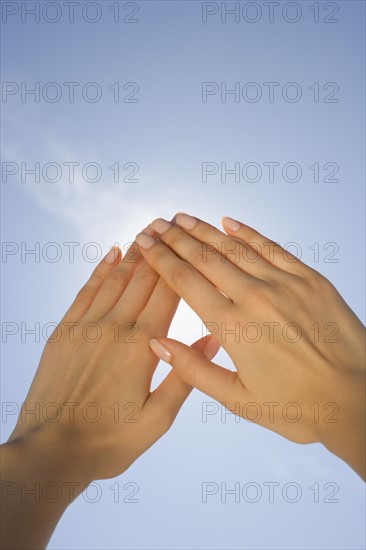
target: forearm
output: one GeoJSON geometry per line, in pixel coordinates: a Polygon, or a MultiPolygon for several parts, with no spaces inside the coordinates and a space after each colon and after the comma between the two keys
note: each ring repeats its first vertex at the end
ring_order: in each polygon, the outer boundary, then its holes
{"type": "Polygon", "coordinates": [[[68,468],[58,458],[54,459],[47,448],[42,453],[33,448],[29,448],[21,441],[17,440],[1,446],[1,490],[2,494],[1,517],[1,550],[15,549],[20,550],[45,548],[58,522],[66,508],[81,492],[87,484],[79,480],[75,480],[75,476],[69,475],[68,468]]]}
{"type": "Polygon", "coordinates": [[[340,378],[337,385],[340,388],[338,392],[338,400],[339,412],[332,422],[323,423],[321,426],[321,440],[327,449],[350,465],[364,480],[366,476],[365,467],[366,458],[365,451],[365,375],[363,365],[356,371],[352,371],[347,377],[340,378]]]}
{"type": "Polygon", "coordinates": [[[363,480],[366,480],[366,455],[365,432],[365,426],[364,407],[360,406],[359,417],[349,424],[349,428],[342,429],[341,425],[337,431],[337,427],[329,430],[327,435],[323,438],[323,443],[328,450],[343,460],[361,476],[363,480]]]}

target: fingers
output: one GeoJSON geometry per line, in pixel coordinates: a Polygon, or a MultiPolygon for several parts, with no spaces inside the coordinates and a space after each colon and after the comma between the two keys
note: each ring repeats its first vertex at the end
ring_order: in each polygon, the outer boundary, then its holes
{"type": "Polygon", "coordinates": [[[73,303],[66,313],[61,322],[76,322],[88,311],[103,283],[111,271],[120,263],[121,257],[121,250],[117,247],[113,247],[96,267],[87,282],[81,289],[77,295],[73,303]]]}
{"type": "Polygon", "coordinates": [[[86,320],[90,319],[94,321],[103,317],[112,309],[127,286],[134,273],[139,267],[141,260],[141,255],[135,243],[132,243],[123,259],[115,265],[104,280],[102,285],[96,295],[94,300],[86,314],[86,320]]]}
{"type": "MultiPolygon", "coordinates": [[[[179,212],[176,217],[176,224],[192,237],[203,243],[210,243],[214,244],[217,251],[216,260],[229,266],[233,264],[242,271],[254,277],[261,279],[265,279],[269,271],[272,267],[265,261],[257,247],[252,247],[246,242],[240,239],[236,239],[227,235],[209,224],[197,218],[179,212]]],[[[208,266],[212,271],[211,262],[215,259],[207,254],[208,266]]]]}
{"type": "Polygon", "coordinates": [[[222,403],[229,408],[231,404],[242,401],[246,394],[246,390],[239,379],[237,373],[226,369],[212,362],[200,351],[175,340],[166,338],[158,338],[150,341],[150,346],[152,350],[158,357],[172,366],[174,370],[185,383],[196,388],[222,403]]]}
{"type": "Polygon", "coordinates": [[[139,246],[142,254],[147,261],[159,274],[165,280],[169,287],[185,300],[190,307],[203,319],[208,318],[213,321],[221,317],[223,312],[232,305],[231,301],[227,298],[206,279],[190,264],[181,259],[163,243],[158,241],[151,236],[145,233],[140,233],[136,238],[136,242],[139,246]]]}
{"type": "Polygon", "coordinates": [[[239,248],[244,248],[241,244],[207,224],[201,223],[209,228],[205,233],[208,240],[204,240],[200,241],[188,234],[181,228],[162,219],[156,219],[150,226],[159,236],[159,240],[168,246],[182,259],[190,263],[216,287],[233,300],[238,296],[243,282],[250,283],[253,278],[239,268],[239,258],[240,260],[239,248]],[[229,261],[226,256],[221,254],[223,244],[228,255],[234,254],[237,261],[236,265],[229,261]],[[222,242],[221,235],[226,242],[222,242]]]}
{"type": "MultiPolygon", "coordinates": [[[[129,248],[123,260],[109,273],[88,312],[88,317],[93,318],[111,317],[118,319],[127,313],[131,321],[134,321],[144,308],[150,297],[159,279],[159,275],[145,261],[136,242],[133,242],[129,248]]],[[[147,234],[152,236],[156,236],[155,232],[148,225],[143,231],[147,234]]]]}
{"type": "MultiPolygon", "coordinates": [[[[192,389],[192,387],[182,380],[173,369],[166,377],[156,390],[150,396],[144,406],[144,412],[156,429],[169,428],[192,389]]],[[[210,337],[203,337],[190,346],[207,359],[212,359],[216,354],[220,346],[211,335],[210,337]]]]}
{"type": "Polygon", "coordinates": [[[127,316],[131,321],[135,321],[147,304],[159,280],[159,275],[151,267],[148,263],[144,262],[135,272],[132,277],[128,280],[124,290],[113,308],[105,316],[109,318],[120,319],[127,316]]]}
{"type": "MultiPolygon", "coordinates": [[[[97,295],[95,299],[92,307],[88,313],[92,317],[100,318],[106,315],[117,305],[133,276],[141,270],[145,268],[144,272],[139,274],[140,280],[140,286],[135,286],[135,290],[141,290],[144,286],[143,284],[146,279],[155,283],[147,291],[144,298],[141,294],[140,304],[133,309],[139,312],[145,303],[148,297],[151,293],[158,279],[159,278],[151,273],[151,269],[146,266],[137,244],[133,242],[124,257],[109,274],[97,295]]],[[[143,230],[150,235],[155,235],[149,226],[143,230]]],[[[124,303],[131,302],[131,292],[129,296],[124,303]]],[[[132,319],[133,313],[130,309],[129,314],[132,319]]],[[[121,313],[120,308],[116,314],[121,313]]]]}
{"type": "Polygon", "coordinates": [[[250,227],[229,217],[224,217],[221,221],[224,229],[228,234],[237,239],[240,239],[258,251],[267,262],[284,271],[297,274],[307,267],[300,260],[273,241],[269,239],[250,227]]]}
{"type": "Polygon", "coordinates": [[[177,308],[180,300],[180,298],[166,283],[161,277],[158,281],[153,291],[147,304],[140,314],[138,320],[143,325],[156,330],[158,326],[161,334],[167,334],[168,330],[177,308]]]}

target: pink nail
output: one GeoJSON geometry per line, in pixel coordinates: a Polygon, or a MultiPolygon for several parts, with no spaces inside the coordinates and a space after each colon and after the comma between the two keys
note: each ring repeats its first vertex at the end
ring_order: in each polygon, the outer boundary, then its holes
{"type": "Polygon", "coordinates": [[[116,262],[120,254],[120,249],[117,247],[112,247],[110,251],[107,254],[104,259],[105,263],[109,264],[110,265],[116,262]]]}
{"type": "Polygon", "coordinates": [[[233,232],[235,232],[239,230],[240,228],[240,223],[237,221],[229,217],[223,217],[222,219],[222,223],[224,227],[233,232]]]}
{"type": "Polygon", "coordinates": [[[158,218],[151,223],[151,228],[159,234],[162,234],[172,227],[172,224],[165,220],[160,218],[158,218]]]}
{"type": "Polygon", "coordinates": [[[168,363],[170,363],[171,359],[172,359],[172,355],[169,351],[161,342],[156,339],[151,339],[149,343],[152,350],[160,359],[168,363]]]}
{"type": "Polygon", "coordinates": [[[186,214],[178,214],[176,220],[177,225],[181,226],[185,229],[189,230],[193,229],[195,225],[196,225],[198,220],[195,218],[186,214]]]}
{"type": "Polygon", "coordinates": [[[151,236],[146,234],[147,233],[141,233],[136,236],[135,241],[141,248],[146,249],[146,250],[151,248],[157,241],[152,237],[151,236]]]}

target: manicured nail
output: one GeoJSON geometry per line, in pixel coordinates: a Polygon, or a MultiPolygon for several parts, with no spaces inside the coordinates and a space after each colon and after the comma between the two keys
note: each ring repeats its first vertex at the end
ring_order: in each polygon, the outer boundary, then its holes
{"type": "Polygon", "coordinates": [[[176,224],[176,220],[178,216],[183,214],[182,212],[178,212],[178,214],[177,212],[171,220],[171,223],[174,224],[176,224]]]}
{"type": "Polygon", "coordinates": [[[168,363],[170,363],[171,359],[172,359],[172,355],[169,351],[161,342],[156,339],[151,339],[149,343],[152,350],[160,359],[168,363]]]}
{"type": "Polygon", "coordinates": [[[240,228],[240,223],[237,221],[229,217],[224,217],[223,216],[222,221],[223,226],[230,230],[230,231],[235,232],[239,230],[240,228]]]}
{"type": "Polygon", "coordinates": [[[151,228],[159,234],[162,234],[172,227],[172,224],[165,220],[161,218],[158,218],[151,223],[151,228]]]}
{"type": "Polygon", "coordinates": [[[116,262],[119,257],[120,253],[120,249],[119,248],[114,246],[111,249],[107,254],[104,259],[105,263],[110,264],[112,264],[116,262]]]}
{"type": "Polygon", "coordinates": [[[181,226],[185,229],[189,230],[193,229],[196,224],[198,220],[195,218],[186,214],[181,213],[177,215],[176,220],[177,225],[181,226]]]}
{"type": "Polygon", "coordinates": [[[145,233],[149,235],[153,236],[154,233],[152,229],[151,230],[151,226],[150,224],[142,230],[141,233],[145,233]]]}
{"type": "Polygon", "coordinates": [[[220,348],[221,347],[219,342],[211,335],[206,342],[203,348],[202,352],[205,356],[206,358],[211,359],[216,355],[220,348]]]}
{"type": "Polygon", "coordinates": [[[144,249],[148,249],[152,247],[157,241],[152,237],[149,235],[145,233],[140,233],[136,236],[135,241],[140,247],[144,249]]]}

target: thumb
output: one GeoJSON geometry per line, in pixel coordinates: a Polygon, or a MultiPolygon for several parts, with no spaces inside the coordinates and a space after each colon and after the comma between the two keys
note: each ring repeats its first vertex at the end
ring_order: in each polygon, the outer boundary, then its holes
{"type": "MultiPolygon", "coordinates": [[[[190,385],[186,384],[173,368],[165,378],[150,396],[144,405],[147,416],[152,423],[150,427],[150,432],[156,434],[160,438],[162,427],[166,426],[166,419],[170,426],[192,389],[190,385]]],[[[192,344],[192,347],[200,352],[210,359],[214,357],[220,348],[219,344],[211,334],[198,340],[192,344]]]]}
{"type": "Polygon", "coordinates": [[[160,338],[150,340],[150,346],[153,352],[162,360],[170,364],[174,370],[184,382],[190,386],[195,387],[218,401],[223,402],[231,401],[241,385],[236,372],[228,370],[210,361],[207,357],[213,357],[217,352],[219,345],[215,339],[211,336],[210,338],[205,337],[197,341],[190,347],[176,340],[168,338],[160,338]]]}
{"type": "MultiPolygon", "coordinates": [[[[196,341],[190,347],[202,353],[207,359],[211,360],[218,352],[221,346],[217,340],[213,336],[209,334],[209,335],[204,336],[196,341]]],[[[173,339],[169,341],[174,341],[173,339]]]]}

